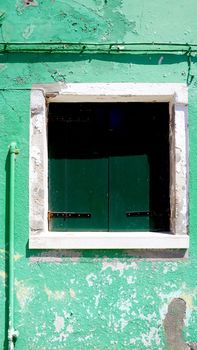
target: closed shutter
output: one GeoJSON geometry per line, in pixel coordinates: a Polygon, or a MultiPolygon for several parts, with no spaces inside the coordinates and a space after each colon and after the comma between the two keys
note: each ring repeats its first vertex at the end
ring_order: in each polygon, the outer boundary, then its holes
{"type": "Polygon", "coordinates": [[[49,114],[48,125],[49,174],[48,182],[49,186],[49,230],[54,231],[153,231],[169,229],[169,154],[168,131],[167,104],[162,104],[166,107],[162,109],[158,104],[142,104],[104,103],[60,103],[54,105],[49,114]]]}

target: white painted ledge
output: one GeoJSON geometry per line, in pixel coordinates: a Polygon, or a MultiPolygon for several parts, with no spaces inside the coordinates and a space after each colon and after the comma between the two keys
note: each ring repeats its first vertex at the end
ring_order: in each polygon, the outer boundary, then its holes
{"type": "Polygon", "coordinates": [[[170,233],[144,232],[74,232],[49,232],[46,234],[32,235],[30,236],[29,247],[31,249],[189,249],[189,235],[178,234],[174,235],[170,233]]]}

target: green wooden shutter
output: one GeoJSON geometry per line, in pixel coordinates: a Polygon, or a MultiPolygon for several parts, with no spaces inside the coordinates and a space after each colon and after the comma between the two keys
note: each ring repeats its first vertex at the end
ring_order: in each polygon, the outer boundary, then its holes
{"type": "Polygon", "coordinates": [[[149,231],[149,216],[145,214],[149,211],[149,165],[147,155],[130,155],[128,156],[110,157],[109,176],[110,180],[109,199],[109,231],[149,231]],[[131,213],[131,215],[127,214],[131,213]]]}
{"type": "Polygon", "coordinates": [[[105,117],[100,117],[99,121],[93,109],[89,117],[87,108],[80,113],[76,105],[70,106],[71,112],[71,117],[68,110],[68,117],[58,118],[51,118],[49,136],[49,210],[52,212],[79,214],[67,218],[59,216],[50,218],[49,230],[56,231],[108,231],[108,159],[105,153],[105,129],[104,125],[105,117]],[[88,213],[89,215],[84,217],[83,213],[88,213]]]}
{"type": "Polygon", "coordinates": [[[53,213],[63,213],[72,214],[69,218],[61,215],[49,216],[49,229],[53,231],[152,231],[169,230],[169,148],[168,137],[169,133],[168,126],[168,107],[166,103],[162,108],[157,104],[129,104],[116,103],[78,104],[58,104],[57,110],[49,116],[48,142],[49,158],[49,211],[53,213]]]}

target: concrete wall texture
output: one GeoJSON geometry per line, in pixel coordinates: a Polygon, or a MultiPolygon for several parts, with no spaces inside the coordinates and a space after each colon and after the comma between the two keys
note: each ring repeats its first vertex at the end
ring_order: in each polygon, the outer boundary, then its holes
{"type": "MultiPolygon", "coordinates": [[[[132,349],[136,350],[195,349],[197,316],[197,237],[196,233],[197,217],[197,77],[197,58],[194,52],[189,56],[186,52],[118,53],[84,53],[6,52],[6,48],[1,44],[0,65],[0,243],[0,349],[7,349],[8,305],[8,286],[7,282],[8,270],[8,181],[9,177],[8,154],[8,146],[12,140],[17,141],[20,151],[16,164],[15,244],[15,326],[20,334],[15,346],[15,350],[121,350],[132,349]],[[152,252],[147,252],[141,257],[138,251],[55,251],[29,250],[28,241],[29,229],[28,225],[29,139],[30,93],[33,83],[56,83],[59,82],[110,82],[189,83],[190,179],[190,242],[189,257],[185,259],[174,258],[177,252],[169,252],[169,259],[152,259],[152,252]]],[[[8,0],[0,4],[0,41],[5,43],[10,42],[37,43],[36,48],[39,49],[41,43],[52,41],[111,43],[115,42],[146,43],[196,43],[197,29],[196,13],[197,9],[196,1],[145,0],[80,0],[71,2],[66,0],[8,0]]]]}

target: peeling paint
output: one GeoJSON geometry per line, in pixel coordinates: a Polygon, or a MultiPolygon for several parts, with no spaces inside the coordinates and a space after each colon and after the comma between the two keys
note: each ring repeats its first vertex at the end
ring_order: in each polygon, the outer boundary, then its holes
{"type": "Polygon", "coordinates": [[[38,6],[38,2],[35,0],[22,0],[24,4],[24,5],[29,6],[38,6]]]}
{"type": "Polygon", "coordinates": [[[107,259],[104,259],[102,263],[103,267],[102,266],[102,271],[104,271],[110,268],[113,271],[119,271],[119,276],[122,276],[125,270],[131,269],[136,270],[138,269],[137,263],[136,262],[132,262],[129,264],[128,264],[117,259],[114,259],[112,262],[111,260],[106,258],[107,259]]]}
{"type": "Polygon", "coordinates": [[[54,324],[56,332],[57,332],[59,333],[63,328],[64,330],[64,318],[61,316],[59,316],[56,314],[54,322],[54,324]]]}
{"type": "Polygon", "coordinates": [[[30,263],[38,263],[42,262],[49,263],[70,263],[75,264],[79,262],[80,262],[80,258],[82,254],[80,251],[75,251],[69,250],[63,251],[65,250],[54,250],[52,251],[48,250],[50,251],[45,251],[35,256],[31,256],[29,260],[30,263]]]}
{"type": "Polygon", "coordinates": [[[186,304],[185,323],[185,325],[188,325],[191,317],[192,313],[193,310],[197,310],[197,306],[193,305],[193,297],[196,298],[196,292],[197,288],[196,287],[192,289],[188,290],[187,286],[183,283],[180,289],[170,293],[165,294],[163,293],[159,293],[159,295],[163,303],[162,307],[160,309],[160,315],[162,320],[166,317],[168,306],[174,299],[179,299],[183,300],[186,304]]]}
{"type": "Polygon", "coordinates": [[[27,26],[24,31],[22,35],[25,39],[29,39],[27,38],[31,37],[32,34],[36,27],[36,26],[32,24],[28,26],[27,26]]]}
{"type": "Polygon", "coordinates": [[[163,273],[165,274],[169,272],[170,271],[175,272],[177,270],[178,266],[177,262],[171,262],[164,265],[163,273]]]}
{"type": "Polygon", "coordinates": [[[0,279],[1,279],[4,286],[5,286],[5,279],[6,281],[7,276],[5,272],[6,271],[0,271],[0,279]]]}
{"type": "Polygon", "coordinates": [[[125,279],[127,279],[127,283],[130,284],[134,284],[135,282],[135,280],[133,276],[129,276],[125,279]]]}
{"type": "Polygon", "coordinates": [[[21,309],[25,309],[28,305],[29,302],[31,302],[34,296],[34,288],[27,285],[24,281],[15,279],[16,296],[21,309]]]}
{"type": "Polygon", "coordinates": [[[22,257],[24,256],[19,253],[15,253],[14,256],[14,260],[15,262],[18,261],[22,259],[22,257]]]}
{"type": "Polygon", "coordinates": [[[141,334],[142,340],[142,344],[143,344],[145,349],[150,349],[152,345],[153,341],[157,346],[159,346],[161,341],[160,342],[159,330],[158,328],[152,327],[151,327],[147,333],[143,333],[141,334]]]}
{"type": "Polygon", "coordinates": [[[96,295],[95,296],[95,307],[97,308],[99,304],[99,301],[101,297],[101,293],[100,293],[96,295]]]}
{"type": "Polygon", "coordinates": [[[90,274],[86,276],[86,280],[88,284],[89,287],[91,287],[95,284],[94,283],[97,278],[97,276],[95,274],[91,273],[90,274]]]}
{"type": "MultiPolygon", "coordinates": [[[[33,169],[30,173],[34,176],[33,192],[36,199],[34,210],[36,219],[31,228],[34,235],[43,230],[42,219],[45,214],[40,200],[46,195],[40,189],[41,180],[40,173],[35,177],[35,170],[40,163],[42,157],[37,148],[28,155],[29,135],[30,91],[35,83],[39,85],[54,84],[55,90],[51,89],[47,103],[51,103],[54,98],[59,98],[59,91],[65,94],[69,86],[62,81],[85,83],[101,82],[166,83],[172,82],[186,83],[189,66],[186,54],[159,53],[112,54],[88,53],[75,54],[27,53],[1,53],[0,74],[1,141],[0,154],[1,173],[0,171],[0,213],[1,217],[0,234],[0,350],[5,347],[6,324],[7,290],[6,274],[8,270],[7,219],[6,199],[9,161],[7,157],[8,144],[15,138],[20,144],[21,153],[16,165],[15,231],[15,315],[15,325],[20,334],[16,349],[49,350],[165,350],[171,346],[171,350],[182,350],[181,347],[196,349],[197,300],[196,273],[197,266],[196,262],[197,240],[196,230],[197,216],[196,206],[197,200],[196,182],[197,174],[197,132],[196,119],[197,81],[196,77],[197,59],[193,54],[191,58],[191,73],[195,76],[189,87],[190,179],[190,219],[189,226],[191,242],[188,258],[180,251],[170,250],[161,256],[161,252],[132,250],[128,251],[118,250],[91,250],[72,251],[60,249],[54,250],[45,249],[35,250],[28,247],[29,224],[28,193],[29,174],[29,157],[33,157],[33,169]]],[[[195,43],[197,31],[196,20],[196,4],[185,1],[138,1],[120,0],[79,0],[75,2],[51,0],[47,1],[23,0],[7,0],[1,5],[0,34],[2,43],[13,42],[30,43],[59,42],[67,40],[71,42],[120,42],[119,49],[126,48],[127,42],[195,43]]],[[[44,90],[34,91],[35,103],[31,101],[35,135],[34,146],[43,149],[43,144],[40,138],[44,113],[46,107],[43,102],[44,90]]],[[[180,230],[186,206],[181,202],[174,213],[180,217],[178,230],[180,230]]],[[[175,156],[181,175],[181,165],[180,138],[175,156]]],[[[177,190],[180,194],[187,184],[181,182],[177,190]]]]}
{"type": "Polygon", "coordinates": [[[76,294],[74,290],[71,288],[70,289],[70,294],[71,298],[76,298],[76,294]]]}
{"type": "Polygon", "coordinates": [[[66,296],[66,295],[65,291],[57,290],[53,290],[55,291],[50,290],[49,288],[45,286],[44,290],[48,297],[48,301],[57,300],[55,301],[60,300],[61,300],[65,298],[66,296]]]}
{"type": "Polygon", "coordinates": [[[119,309],[120,310],[125,312],[129,314],[131,306],[132,306],[130,299],[124,300],[126,299],[118,301],[117,305],[119,309]]]}
{"type": "Polygon", "coordinates": [[[73,327],[72,325],[68,325],[66,329],[67,332],[69,333],[73,333],[74,332],[73,327]]]}
{"type": "Polygon", "coordinates": [[[38,6],[38,2],[35,0],[17,0],[16,5],[16,10],[18,15],[22,15],[25,9],[29,7],[29,6],[32,7],[30,6],[36,7],[38,6]]]}

